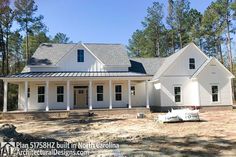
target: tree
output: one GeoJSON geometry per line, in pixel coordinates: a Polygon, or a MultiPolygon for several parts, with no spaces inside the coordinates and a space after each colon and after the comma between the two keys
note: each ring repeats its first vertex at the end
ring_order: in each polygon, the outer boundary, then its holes
{"type": "Polygon", "coordinates": [[[1,34],[0,36],[2,56],[2,74],[8,74],[9,72],[9,50],[8,46],[9,46],[8,42],[11,26],[12,28],[13,17],[14,19],[14,14],[11,8],[10,7],[10,1],[8,0],[2,0],[0,6],[0,30],[1,34]]]}
{"type": "Polygon", "coordinates": [[[208,53],[208,55],[213,56],[214,56],[220,59],[223,64],[223,60],[224,61],[222,52],[221,45],[223,39],[222,37],[222,33],[225,28],[225,23],[222,17],[217,13],[220,8],[216,2],[212,2],[212,4],[208,7],[204,13],[204,15],[202,21],[202,29],[201,27],[205,40],[204,48],[208,53]]]}
{"type": "Polygon", "coordinates": [[[22,63],[23,57],[23,52],[22,48],[23,38],[18,31],[14,31],[16,32],[12,32],[9,37],[9,51],[11,55],[10,54],[11,58],[10,57],[11,61],[12,59],[13,65],[12,73],[17,73],[21,72],[21,71],[23,67],[22,63]]]}
{"type": "Polygon", "coordinates": [[[232,17],[231,14],[231,5],[229,0],[216,0],[216,1],[211,3],[211,4],[207,9],[204,14],[203,23],[203,27],[205,30],[204,34],[208,34],[207,38],[211,38],[211,43],[216,46],[215,47],[215,51],[220,55],[221,62],[223,63],[223,56],[221,48],[222,43],[225,42],[226,44],[227,53],[228,59],[228,64],[229,68],[233,73],[232,49],[231,51],[231,31],[232,33],[231,26],[232,17]],[[225,39],[223,36],[224,34],[226,37],[225,39]]]}
{"type": "Polygon", "coordinates": [[[232,0],[234,1],[232,2],[230,8],[231,6],[231,10],[233,11],[233,16],[235,19],[236,15],[236,0],[232,0]]]}
{"type": "Polygon", "coordinates": [[[165,35],[165,27],[162,21],[164,16],[163,13],[163,5],[158,2],[154,2],[152,6],[147,8],[147,15],[142,23],[143,27],[143,30],[137,30],[133,33],[132,37],[129,41],[129,45],[128,48],[133,54],[134,55],[140,57],[159,57],[167,55],[164,52],[166,44],[165,45],[166,40],[165,35]]]}
{"type": "Polygon", "coordinates": [[[231,42],[231,38],[230,34],[231,32],[230,27],[232,18],[231,20],[231,17],[230,4],[229,0],[223,0],[223,1],[225,12],[222,12],[224,17],[225,17],[226,27],[226,38],[227,50],[228,58],[228,62],[230,69],[231,72],[233,72],[233,60],[232,53],[231,42]]]}
{"type": "Polygon", "coordinates": [[[200,12],[195,9],[190,9],[189,13],[187,14],[190,16],[187,16],[188,27],[187,29],[191,32],[187,33],[189,34],[189,41],[191,41],[195,43],[201,48],[202,46],[202,34],[201,30],[202,14],[200,12]]]}
{"type": "MultiPolygon", "coordinates": [[[[189,24],[187,20],[187,16],[188,18],[189,14],[188,15],[190,8],[189,6],[190,4],[188,0],[169,0],[168,3],[169,3],[168,12],[167,23],[173,31],[173,38],[174,40],[174,35],[177,35],[178,37],[178,48],[182,48],[184,44],[188,43],[189,41],[189,37],[187,33],[188,31],[189,33],[188,27],[189,29],[189,24]]],[[[175,50],[175,45],[173,45],[173,46],[175,50]]],[[[175,43],[174,41],[173,44],[175,43]]]]}
{"type": "Polygon", "coordinates": [[[5,13],[5,14],[2,15],[3,19],[3,28],[5,29],[3,29],[5,36],[5,44],[6,56],[5,60],[6,58],[6,74],[9,74],[9,36],[11,32],[10,29],[11,29],[14,17],[14,14],[11,8],[9,7],[8,7],[5,13]]]}
{"type": "MultiPolygon", "coordinates": [[[[40,44],[50,42],[50,40],[45,33],[46,32],[40,32],[36,34],[30,33],[28,39],[28,43],[29,47],[28,52],[29,52],[29,56],[32,56],[33,54],[39,46],[40,44]]],[[[27,38],[26,36],[23,40],[23,50],[25,51],[27,48],[26,42],[27,38]]]]}
{"type": "Polygon", "coordinates": [[[163,22],[162,23],[164,15],[163,14],[163,5],[158,2],[154,2],[152,6],[153,7],[148,7],[147,11],[147,15],[142,23],[144,27],[146,34],[150,43],[152,56],[160,57],[161,55],[161,50],[164,45],[162,44],[161,43],[163,35],[164,30],[165,28],[163,22]]]}
{"type": "Polygon", "coordinates": [[[30,33],[39,32],[45,28],[44,24],[42,22],[43,17],[42,15],[38,16],[35,16],[35,12],[37,11],[37,6],[34,1],[35,0],[16,0],[14,4],[15,4],[16,19],[19,24],[20,24],[21,30],[25,31],[26,35],[25,45],[26,45],[25,49],[25,53],[26,63],[30,57],[29,52],[30,47],[29,46],[29,35],[30,33]]]}
{"type": "Polygon", "coordinates": [[[54,43],[63,43],[61,44],[65,43],[69,43],[69,37],[67,37],[67,35],[63,33],[59,33],[61,32],[57,33],[54,37],[52,41],[54,43]]]}
{"type": "Polygon", "coordinates": [[[170,53],[174,53],[176,48],[176,31],[174,25],[175,27],[174,16],[174,1],[172,0],[168,0],[168,15],[166,19],[166,21],[170,28],[168,34],[170,38],[171,42],[171,50],[172,52],[170,53]]]}
{"type": "Polygon", "coordinates": [[[148,55],[148,50],[146,44],[147,46],[147,41],[145,37],[144,32],[141,30],[136,30],[133,34],[131,38],[130,40],[129,38],[129,44],[128,48],[130,52],[129,52],[130,54],[129,55],[133,57],[147,57],[148,55]]]}

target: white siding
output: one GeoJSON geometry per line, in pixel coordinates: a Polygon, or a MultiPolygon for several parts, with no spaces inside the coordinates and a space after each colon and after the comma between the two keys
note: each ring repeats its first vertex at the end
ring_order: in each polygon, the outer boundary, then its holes
{"type": "Polygon", "coordinates": [[[84,50],[84,62],[77,62],[77,49],[71,52],[64,56],[58,64],[59,68],[57,69],[60,71],[104,71],[102,63],[99,62],[92,54],[85,50],[86,49],[80,48],[84,50]]]}
{"type": "Polygon", "coordinates": [[[167,70],[168,71],[164,72],[164,76],[189,76],[193,74],[207,59],[197,48],[193,47],[188,47],[183,54],[181,54],[167,70]],[[194,58],[195,60],[195,69],[189,69],[189,58],[194,58]]]}
{"type": "Polygon", "coordinates": [[[93,91],[92,95],[93,99],[92,100],[93,108],[109,108],[109,81],[94,81],[92,82],[93,84],[93,88],[92,92],[93,91]],[[103,101],[97,101],[97,85],[103,85],[103,101]]]}
{"type": "Polygon", "coordinates": [[[199,105],[198,102],[198,89],[196,83],[191,81],[188,77],[171,77],[169,78],[165,77],[160,80],[161,85],[161,89],[160,93],[161,97],[161,106],[195,106],[199,105]],[[181,102],[179,103],[175,103],[174,92],[174,87],[176,86],[180,86],[181,88],[181,102]]]}
{"type": "Polygon", "coordinates": [[[161,86],[162,86],[160,82],[156,82],[154,83],[153,84],[152,95],[153,99],[152,97],[153,101],[153,104],[152,102],[153,106],[161,106],[161,86]]]}
{"type": "Polygon", "coordinates": [[[208,65],[199,75],[198,78],[200,90],[200,102],[201,106],[205,106],[226,105],[232,105],[232,96],[231,98],[232,92],[231,83],[231,79],[227,77],[227,73],[224,71],[223,71],[221,67],[217,66],[208,65]],[[218,86],[219,94],[219,102],[212,102],[211,87],[212,85],[216,85],[218,86]]]}
{"type": "Polygon", "coordinates": [[[68,53],[64,56],[62,58],[57,64],[58,67],[49,67],[51,68],[45,67],[30,67],[31,71],[104,71],[103,64],[98,60],[89,52],[83,47],[82,46],[75,49],[68,53]],[[79,49],[83,49],[84,51],[84,62],[77,62],[77,50],[79,49]]]}
{"type": "MultiPolygon", "coordinates": [[[[66,97],[67,93],[66,88],[66,83],[62,82],[49,82],[49,109],[66,109],[66,97]],[[63,85],[64,87],[64,102],[62,103],[58,103],[57,100],[57,86],[59,85],[63,85]]],[[[29,82],[30,93],[30,97],[28,98],[28,102],[29,110],[45,110],[46,106],[45,107],[45,103],[38,103],[38,93],[37,95],[38,90],[38,86],[45,86],[45,82],[29,82]]],[[[19,98],[18,107],[19,109],[23,109],[24,107],[24,84],[19,84],[19,98]]],[[[72,89],[71,87],[71,91],[72,93],[72,89]]],[[[73,108],[72,104],[71,107],[72,108],[73,108]]]]}
{"type": "MultiPolygon", "coordinates": [[[[60,81],[49,81],[49,110],[53,110],[57,109],[66,110],[67,90],[66,86],[66,82],[60,81]],[[57,86],[64,86],[64,102],[60,103],[57,102],[57,86]]],[[[92,102],[93,108],[109,108],[109,82],[108,80],[106,81],[92,81],[92,86],[93,90],[92,95],[92,102]],[[104,100],[102,101],[97,101],[97,97],[96,86],[98,85],[103,85],[104,89],[104,100]]],[[[126,80],[115,80],[117,81],[112,81],[112,103],[114,108],[126,108],[128,103],[128,81],[126,80]],[[122,101],[115,101],[115,85],[122,85],[122,101]]],[[[45,85],[45,82],[30,82],[29,80],[30,96],[28,100],[29,104],[29,110],[45,110],[46,106],[45,107],[45,103],[39,103],[37,102],[38,98],[37,90],[38,86],[45,85]]],[[[144,81],[143,83],[140,83],[136,84],[136,95],[131,97],[132,106],[136,107],[140,106],[146,106],[145,87],[144,81]]],[[[70,108],[73,109],[74,103],[74,86],[87,86],[89,85],[88,81],[71,81],[70,84],[70,108]]],[[[24,83],[20,83],[19,86],[19,92],[18,96],[19,98],[18,105],[18,109],[23,109],[24,107],[24,83]]],[[[132,80],[131,83],[133,85],[132,80]]]]}
{"type": "Polygon", "coordinates": [[[132,104],[133,107],[142,106],[146,106],[146,99],[145,86],[145,82],[140,82],[142,83],[132,83],[130,84],[135,86],[135,95],[133,95],[131,96],[132,104]]]}
{"type": "Polygon", "coordinates": [[[128,71],[128,67],[112,67],[108,66],[106,67],[94,56],[83,47],[81,46],[80,48],[74,49],[63,57],[59,62],[58,61],[57,67],[32,67],[31,66],[30,71],[39,71],[37,72],[44,71],[128,71]],[[77,50],[79,49],[83,49],[84,51],[84,62],[77,62],[77,50]]]}
{"type": "Polygon", "coordinates": [[[18,86],[18,109],[23,110],[24,108],[24,90],[23,85],[21,82],[18,86]]]}

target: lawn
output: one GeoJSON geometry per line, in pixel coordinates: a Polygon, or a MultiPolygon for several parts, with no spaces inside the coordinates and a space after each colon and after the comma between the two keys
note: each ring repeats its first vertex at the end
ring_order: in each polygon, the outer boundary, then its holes
{"type": "Polygon", "coordinates": [[[154,117],[156,117],[157,113],[150,113],[143,119],[136,119],[135,115],[117,115],[88,117],[84,117],[82,119],[69,119],[49,121],[18,121],[14,120],[10,121],[2,120],[0,122],[1,124],[10,123],[16,126],[17,132],[31,134],[29,135],[48,138],[53,138],[60,141],[67,141],[71,143],[76,143],[81,142],[86,143],[90,142],[99,143],[110,143],[119,144],[119,149],[99,149],[90,153],[107,155],[116,154],[122,154],[126,156],[191,156],[236,156],[236,111],[227,111],[211,111],[200,113],[201,122],[187,122],[181,123],[161,124],[154,121],[154,117]]]}

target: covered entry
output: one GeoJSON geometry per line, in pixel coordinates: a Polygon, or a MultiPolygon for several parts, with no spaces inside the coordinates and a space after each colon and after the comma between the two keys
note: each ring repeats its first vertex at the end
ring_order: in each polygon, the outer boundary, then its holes
{"type": "Polygon", "coordinates": [[[74,109],[84,109],[86,108],[87,110],[88,106],[88,86],[74,86],[74,109]]]}

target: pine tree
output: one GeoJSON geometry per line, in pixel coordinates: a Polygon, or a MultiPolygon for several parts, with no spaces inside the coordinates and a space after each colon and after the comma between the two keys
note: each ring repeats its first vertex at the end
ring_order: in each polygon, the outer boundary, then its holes
{"type": "Polygon", "coordinates": [[[26,45],[25,52],[25,56],[26,62],[27,64],[29,57],[30,59],[29,48],[30,50],[29,43],[29,35],[30,33],[39,32],[45,28],[44,24],[42,22],[43,17],[42,15],[38,16],[35,16],[35,13],[37,10],[38,9],[36,4],[35,4],[34,0],[16,0],[14,4],[15,4],[15,8],[16,18],[17,22],[20,24],[21,30],[25,31],[26,36],[25,45],[26,45]]]}
{"type": "Polygon", "coordinates": [[[65,43],[69,43],[70,42],[69,39],[71,38],[67,37],[67,35],[63,33],[61,33],[60,32],[56,34],[52,40],[53,43],[63,43],[61,44],[65,43]]]}
{"type": "Polygon", "coordinates": [[[13,32],[12,32],[9,37],[9,46],[10,60],[12,60],[13,64],[13,68],[11,72],[14,73],[20,73],[24,65],[22,64],[23,62],[22,63],[23,57],[23,52],[22,48],[23,38],[19,32],[17,31],[13,32]]]}
{"type": "MultiPolygon", "coordinates": [[[[190,7],[189,6],[190,4],[188,0],[169,0],[168,3],[169,3],[168,12],[167,23],[173,31],[173,39],[171,40],[174,40],[174,36],[177,35],[178,37],[178,41],[173,41],[173,43],[178,43],[177,46],[177,48],[181,48],[186,44],[189,42],[189,37],[187,33],[189,32],[188,27],[189,29],[189,24],[187,19],[188,19],[190,7]]],[[[174,47],[175,50],[175,45],[173,45],[174,47]]]]}
{"type": "Polygon", "coordinates": [[[0,36],[2,56],[2,74],[8,74],[9,72],[9,34],[11,33],[10,30],[11,29],[14,17],[14,14],[11,8],[10,7],[10,1],[8,0],[2,0],[0,6],[0,36]]]}
{"type": "Polygon", "coordinates": [[[134,56],[151,57],[159,57],[166,56],[166,46],[165,41],[166,43],[165,33],[166,29],[163,23],[163,16],[164,18],[163,11],[163,5],[158,2],[154,2],[152,6],[147,8],[147,15],[142,23],[143,27],[143,30],[135,30],[137,31],[133,33],[131,40],[130,38],[129,43],[128,49],[132,52],[134,56]]]}
{"type": "MultiPolygon", "coordinates": [[[[30,33],[28,37],[28,44],[29,48],[28,50],[29,56],[32,56],[33,54],[39,46],[39,45],[43,43],[47,43],[51,41],[50,40],[48,36],[47,36],[45,32],[40,32],[36,34],[30,33]]],[[[24,37],[23,42],[23,50],[26,51],[27,47],[26,43],[27,37],[24,37]]]]}

